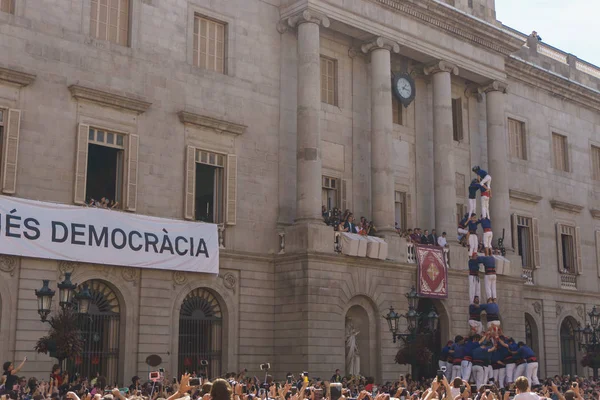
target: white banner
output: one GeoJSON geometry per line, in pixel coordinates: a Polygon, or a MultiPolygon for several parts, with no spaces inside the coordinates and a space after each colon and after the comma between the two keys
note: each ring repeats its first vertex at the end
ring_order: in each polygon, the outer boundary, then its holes
{"type": "Polygon", "coordinates": [[[209,273],[217,274],[219,270],[219,249],[217,225],[159,218],[104,209],[81,207],[28,200],[4,196],[0,196],[0,253],[26,257],[41,258],[123,266],[209,273]]]}

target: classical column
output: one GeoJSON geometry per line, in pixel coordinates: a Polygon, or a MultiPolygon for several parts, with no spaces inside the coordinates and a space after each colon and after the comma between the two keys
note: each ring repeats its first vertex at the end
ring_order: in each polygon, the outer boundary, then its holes
{"type": "Polygon", "coordinates": [[[297,27],[297,54],[298,62],[297,91],[297,162],[296,223],[303,222],[317,222],[322,224],[321,207],[322,168],[320,111],[321,107],[320,66],[320,25],[329,27],[329,21],[327,17],[306,10],[300,14],[289,18],[288,25],[297,27]]]}
{"type": "Polygon", "coordinates": [[[486,95],[487,133],[488,171],[492,178],[491,186],[492,190],[492,197],[490,201],[490,210],[495,239],[502,237],[503,229],[504,231],[504,246],[511,246],[510,207],[509,191],[507,169],[508,165],[507,160],[507,143],[505,125],[505,95],[507,87],[506,83],[498,81],[494,81],[484,88],[486,95]]]}
{"type": "Polygon", "coordinates": [[[453,149],[453,130],[451,84],[451,74],[458,75],[458,68],[452,64],[444,61],[440,61],[424,68],[424,74],[432,76],[433,88],[433,124],[434,170],[435,210],[435,227],[439,233],[445,231],[450,238],[456,238],[457,230],[455,211],[456,207],[455,172],[453,149]]]}
{"type": "Polygon", "coordinates": [[[362,52],[370,53],[371,59],[371,173],[372,218],[379,233],[384,234],[394,232],[394,177],[392,165],[392,147],[391,136],[393,129],[393,122],[391,88],[391,51],[399,53],[399,45],[391,40],[380,37],[374,41],[362,45],[362,52]]]}

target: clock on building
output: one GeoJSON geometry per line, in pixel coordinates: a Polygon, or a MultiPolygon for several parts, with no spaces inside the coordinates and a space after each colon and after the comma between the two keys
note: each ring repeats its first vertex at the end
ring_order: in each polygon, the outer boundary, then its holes
{"type": "Polygon", "coordinates": [[[408,74],[404,73],[395,75],[392,80],[392,88],[394,95],[398,100],[404,107],[408,107],[410,103],[414,100],[415,96],[415,86],[414,79],[408,74]]]}

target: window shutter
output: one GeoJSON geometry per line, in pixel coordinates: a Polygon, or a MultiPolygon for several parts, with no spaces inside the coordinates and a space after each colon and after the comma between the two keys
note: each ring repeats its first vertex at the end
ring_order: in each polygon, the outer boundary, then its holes
{"type": "Polygon", "coordinates": [[[88,149],[89,125],[83,124],[79,124],[77,138],[77,149],[75,171],[74,204],[85,205],[86,197],[86,183],[87,177],[88,149]]]}
{"type": "Polygon", "coordinates": [[[575,244],[575,250],[576,262],[577,274],[580,275],[583,273],[582,254],[581,248],[580,233],[580,227],[576,227],[575,230],[575,236],[574,240],[575,244]]]}
{"type": "Polygon", "coordinates": [[[340,188],[341,196],[341,200],[340,202],[341,206],[341,210],[345,210],[348,208],[347,203],[347,180],[342,179],[341,182],[341,190],[340,188]]]}
{"type": "Polygon", "coordinates": [[[512,246],[514,250],[518,253],[518,227],[517,214],[515,213],[511,215],[511,216],[512,242],[512,246]]]}
{"type": "Polygon", "coordinates": [[[600,276],[600,230],[595,232],[596,250],[597,264],[598,272],[599,278],[600,276]]]}
{"type": "Polygon", "coordinates": [[[226,225],[236,225],[236,211],[237,189],[237,156],[231,154],[227,156],[227,179],[226,216],[226,225]]]}
{"type": "Polygon", "coordinates": [[[561,238],[562,224],[558,223],[556,223],[556,244],[557,249],[558,263],[557,262],[559,272],[563,272],[563,254],[562,243],[561,238]]]}
{"type": "Polygon", "coordinates": [[[192,146],[186,146],[186,168],[185,185],[184,218],[190,220],[195,220],[195,193],[196,171],[196,148],[192,146]]]}
{"type": "Polygon", "coordinates": [[[16,191],[17,167],[20,126],[21,110],[10,109],[8,112],[7,128],[4,140],[4,145],[3,166],[2,164],[3,177],[2,192],[6,194],[14,194],[16,191]]]}
{"type": "Polygon", "coordinates": [[[533,238],[532,242],[533,244],[533,263],[535,269],[540,268],[541,265],[540,256],[539,235],[538,218],[532,218],[532,234],[533,238]]]}
{"type": "Polygon", "coordinates": [[[128,154],[127,173],[125,205],[124,209],[128,211],[136,211],[138,180],[138,170],[139,160],[138,156],[139,144],[139,136],[134,134],[128,134],[128,154]]]}
{"type": "Polygon", "coordinates": [[[406,206],[405,204],[406,210],[406,229],[412,229],[413,222],[412,217],[411,193],[406,193],[406,206]]]}

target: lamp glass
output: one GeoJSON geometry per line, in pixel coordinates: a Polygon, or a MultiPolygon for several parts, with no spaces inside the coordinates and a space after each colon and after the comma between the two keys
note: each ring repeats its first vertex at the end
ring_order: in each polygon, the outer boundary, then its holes
{"type": "Polygon", "coordinates": [[[84,283],[81,290],[76,294],[75,298],[78,304],[78,312],[81,314],[87,314],[89,311],[89,307],[91,303],[92,297],[87,283],[84,283]]]}
{"type": "Polygon", "coordinates": [[[431,310],[427,317],[428,318],[429,328],[431,332],[433,332],[437,330],[439,315],[434,311],[436,310],[431,310]]]}
{"type": "Polygon", "coordinates": [[[406,317],[408,325],[409,330],[412,331],[416,328],[416,324],[417,322],[418,316],[417,312],[413,309],[410,309],[406,315],[406,317]]]}
{"type": "Polygon", "coordinates": [[[588,314],[590,318],[591,326],[593,329],[597,329],[598,328],[598,324],[600,320],[600,313],[597,309],[595,305],[590,313],[588,313],[588,314]]]}

